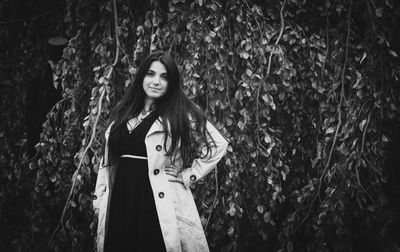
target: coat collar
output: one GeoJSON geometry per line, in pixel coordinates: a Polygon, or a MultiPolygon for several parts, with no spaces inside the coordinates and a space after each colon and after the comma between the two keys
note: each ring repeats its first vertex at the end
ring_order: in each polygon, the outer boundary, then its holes
{"type": "MultiPolygon", "coordinates": [[[[163,121],[161,117],[159,116],[154,122],[150,128],[146,136],[147,137],[155,133],[159,132],[163,132],[165,131],[163,125],[163,121]]],[[[170,132],[170,124],[168,121],[168,134],[171,135],[170,132]]]]}

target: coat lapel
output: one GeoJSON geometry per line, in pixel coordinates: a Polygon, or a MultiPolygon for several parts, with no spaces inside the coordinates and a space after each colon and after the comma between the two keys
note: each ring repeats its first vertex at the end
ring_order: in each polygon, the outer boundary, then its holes
{"type": "Polygon", "coordinates": [[[154,122],[150,128],[146,136],[147,137],[157,132],[163,131],[162,120],[161,116],[160,118],[159,116],[154,122]]]}
{"type": "MultiPolygon", "coordinates": [[[[163,122],[161,117],[159,116],[152,125],[149,130],[146,136],[147,137],[148,137],[155,133],[164,132],[163,122]]],[[[167,131],[169,136],[171,136],[170,131],[170,125],[168,122],[168,131],[167,131]]]]}

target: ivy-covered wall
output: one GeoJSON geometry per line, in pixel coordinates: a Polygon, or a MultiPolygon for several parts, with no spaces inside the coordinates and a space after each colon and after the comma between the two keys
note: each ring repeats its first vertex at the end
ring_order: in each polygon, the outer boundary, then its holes
{"type": "Polygon", "coordinates": [[[170,50],[177,61],[184,81],[187,95],[203,108],[211,120],[230,141],[228,153],[208,178],[193,189],[211,250],[219,251],[399,251],[400,233],[400,195],[398,163],[399,147],[400,67],[398,55],[400,51],[400,4],[394,0],[326,0],[322,1],[298,0],[269,1],[231,0],[188,0],[148,1],[102,0],[26,1],[18,0],[1,3],[0,11],[5,20],[0,20],[1,74],[0,191],[0,249],[6,251],[93,251],[96,223],[91,202],[109,113],[133,79],[138,63],[152,49],[170,50]],[[43,128],[37,156],[29,158],[26,153],[26,127],[24,118],[27,82],[35,76],[46,58],[46,51],[40,46],[44,37],[63,33],[69,40],[55,72],[63,87],[62,98],[49,113],[43,128]]]}

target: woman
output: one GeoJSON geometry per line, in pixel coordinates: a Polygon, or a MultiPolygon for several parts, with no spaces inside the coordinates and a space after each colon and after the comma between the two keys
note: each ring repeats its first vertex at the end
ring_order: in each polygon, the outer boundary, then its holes
{"type": "Polygon", "coordinates": [[[227,141],[207,119],[202,111],[185,96],[179,72],[175,62],[169,54],[161,52],[154,52],[144,59],[136,74],[134,83],[129,87],[125,95],[112,114],[111,123],[106,132],[106,144],[102,164],[99,169],[95,193],[97,198],[94,202],[95,212],[99,213],[97,244],[98,251],[205,251],[209,250],[197,209],[190,190],[190,185],[201,179],[213,169],[226,152],[227,141]]]}

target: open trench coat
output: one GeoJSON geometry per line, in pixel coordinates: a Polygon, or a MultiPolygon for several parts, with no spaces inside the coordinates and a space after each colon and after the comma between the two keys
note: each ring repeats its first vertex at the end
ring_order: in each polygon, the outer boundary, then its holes
{"type": "MultiPolygon", "coordinates": [[[[169,175],[164,173],[164,167],[172,162],[172,157],[166,155],[166,151],[163,144],[165,132],[163,128],[161,118],[158,118],[153,124],[149,130],[145,138],[145,142],[148,158],[148,174],[152,190],[162,234],[167,252],[173,252],[194,251],[205,252],[209,250],[206,238],[194,200],[189,186],[201,179],[211,171],[225,154],[227,148],[228,142],[211,123],[207,122],[206,127],[215,143],[212,148],[212,152],[203,158],[195,159],[191,167],[182,171],[182,177],[185,185],[175,182],[168,181],[169,175]]],[[[93,201],[93,208],[98,210],[97,251],[104,252],[104,244],[108,223],[109,204],[112,193],[112,190],[117,167],[108,165],[108,140],[112,123],[105,132],[106,144],[103,159],[99,168],[95,190],[96,200],[93,201]]],[[[182,166],[182,160],[178,154],[174,164],[179,170],[182,166]]],[[[169,137],[166,144],[169,149],[170,141],[169,137]]],[[[203,154],[206,154],[206,148],[202,148],[203,154]]]]}

